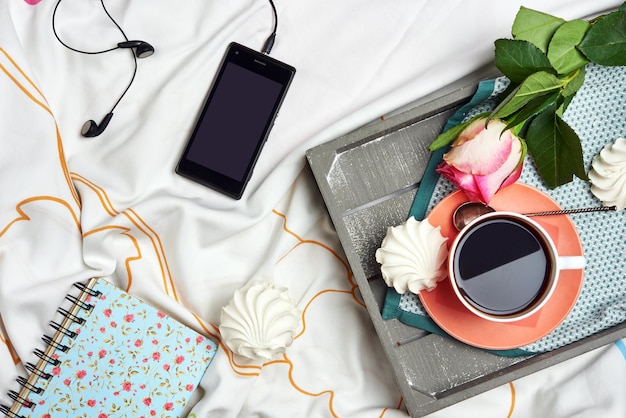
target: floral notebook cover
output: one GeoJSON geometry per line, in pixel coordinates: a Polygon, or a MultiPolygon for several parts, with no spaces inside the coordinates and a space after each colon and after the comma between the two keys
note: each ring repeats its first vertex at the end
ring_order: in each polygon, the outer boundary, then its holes
{"type": "Polygon", "coordinates": [[[65,319],[45,352],[40,351],[38,355],[41,359],[12,408],[16,416],[31,417],[99,417],[179,417],[215,354],[217,347],[214,342],[122,290],[103,279],[91,279],[83,289],[81,296],[73,299],[72,309],[65,312],[65,319]]]}

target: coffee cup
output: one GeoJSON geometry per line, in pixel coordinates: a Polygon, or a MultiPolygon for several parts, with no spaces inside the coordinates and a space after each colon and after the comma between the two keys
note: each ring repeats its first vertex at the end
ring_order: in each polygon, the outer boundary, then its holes
{"type": "Polygon", "coordinates": [[[461,230],[451,245],[448,260],[448,268],[450,281],[456,296],[467,309],[480,317],[491,321],[502,322],[517,321],[528,317],[539,311],[552,296],[558,282],[560,270],[584,269],[586,259],[582,256],[565,256],[559,255],[554,242],[550,236],[540,224],[526,216],[511,212],[498,211],[480,216],[461,230]]]}

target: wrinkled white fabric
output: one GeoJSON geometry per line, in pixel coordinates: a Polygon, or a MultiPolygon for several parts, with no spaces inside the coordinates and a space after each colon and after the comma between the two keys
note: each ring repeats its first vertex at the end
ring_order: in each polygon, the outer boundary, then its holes
{"type": "MultiPolygon", "coordinates": [[[[30,5],[23,0],[0,1],[0,386],[0,404],[10,402],[6,394],[33,355],[70,283],[101,275],[217,341],[220,312],[236,291],[259,274],[288,289],[301,314],[303,326],[283,356],[261,365],[236,359],[222,343],[189,408],[193,417],[344,417],[407,417],[402,399],[358,292],[314,181],[305,165],[304,150],[325,142],[413,102],[484,65],[493,58],[493,40],[507,36],[520,3],[568,18],[585,16],[619,4],[615,1],[568,0],[511,2],[432,0],[386,2],[276,1],[279,17],[278,37],[271,55],[296,67],[297,74],[243,199],[237,202],[176,175],[173,170],[228,42],[234,41],[260,49],[273,24],[270,6],[263,0],[235,0],[230,2],[147,0],[128,1],[105,0],[109,10],[131,39],[143,39],[155,46],[155,55],[138,61],[137,77],[102,136],[90,139],[79,136],[80,128],[90,118],[99,123],[126,87],[133,71],[129,51],[114,51],[101,55],[82,55],[63,48],[53,36],[51,22],[55,0],[30,5]]],[[[618,345],[611,345],[563,365],[547,369],[514,383],[516,401],[512,406],[509,384],[440,412],[438,416],[504,417],[513,407],[513,416],[624,416],[625,360],[618,345]]],[[[107,49],[122,39],[96,1],[63,0],[57,16],[57,32],[66,43],[85,50],[107,49]]]]}

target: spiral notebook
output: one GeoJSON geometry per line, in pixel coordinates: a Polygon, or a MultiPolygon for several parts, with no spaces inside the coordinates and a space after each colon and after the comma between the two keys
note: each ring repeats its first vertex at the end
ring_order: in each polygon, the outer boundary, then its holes
{"type": "Polygon", "coordinates": [[[45,335],[43,339],[46,345],[44,350],[36,349],[37,362],[24,365],[31,374],[17,379],[22,388],[18,391],[9,391],[8,395],[14,401],[11,407],[0,405],[0,411],[10,418],[27,417],[179,417],[218,349],[214,342],[101,278],[94,278],[74,286],[79,289],[68,294],[58,310],[60,322],[50,322],[55,334],[51,337],[45,335]]]}

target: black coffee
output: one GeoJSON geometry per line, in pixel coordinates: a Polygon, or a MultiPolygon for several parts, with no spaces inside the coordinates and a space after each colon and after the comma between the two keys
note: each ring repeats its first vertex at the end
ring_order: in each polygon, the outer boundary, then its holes
{"type": "Polygon", "coordinates": [[[536,300],[546,289],[551,267],[546,246],[541,237],[536,236],[524,223],[513,218],[489,219],[477,225],[460,240],[453,262],[454,273],[460,290],[465,294],[467,300],[478,309],[494,315],[508,315],[522,311],[536,300]]]}

